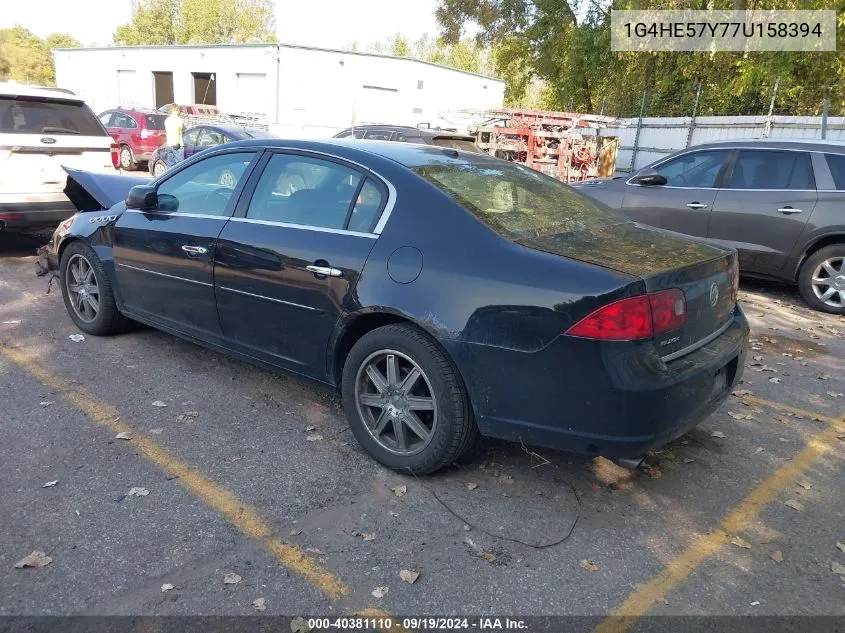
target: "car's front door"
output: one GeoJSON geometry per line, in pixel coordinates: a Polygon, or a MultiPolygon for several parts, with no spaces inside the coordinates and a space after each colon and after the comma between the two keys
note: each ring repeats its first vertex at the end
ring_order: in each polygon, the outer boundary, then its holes
{"type": "Polygon", "coordinates": [[[696,236],[706,237],[710,215],[717,191],[716,187],[731,151],[722,149],[693,151],[677,156],[655,166],[655,170],[667,180],[666,185],[640,185],[628,180],[621,211],[637,222],[696,236]]]}
{"type": "Polygon", "coordinates": [[[215,258],[215,288],[223,335],[244,352],[268,362],[320,379],[327,379],[327,348],[334,328],[342,313],[355,305],[354,287],[378,235],[373,232],[387,200],[387,190],[379,179],[351,164],[302,152],[267,152],[264,167],[257,169],[247,185],[236,212],[219,237],[215,258]]]}
{"type": "Polygon", "coordinates": [[[221,334],[215,303],[213,280],[213,266],[216,240],[234,208],[238,195],[256,152],[242,150],[215,154],[172,173],[157,186],[159,208],[148,211],[128,210],[117,220],[114,231],[114,252],[115,272],[124,309],[132,315],[209,340],[221,334]],[[234,183],[226,176],[224,184],[220,184],[221,174],[234,174],[234,183]]]}
{"type": "Polygon", "coordinates": [[[718,191],[711,216],[707,238],[738,249],[740,269],[748,272],[777,275],[785,264],[817,202],[817,195],[810,153],[805,151],[789,151],[740,149],[725,173],[724,187],[718,191]]]}

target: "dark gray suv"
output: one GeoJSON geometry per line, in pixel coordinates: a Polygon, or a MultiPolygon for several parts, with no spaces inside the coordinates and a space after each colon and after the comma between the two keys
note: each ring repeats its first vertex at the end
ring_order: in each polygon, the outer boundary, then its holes
{"type": "Polygon", "coordinates": [[[820,141],[780,140],[733,140],[703,144],[675,153],[648,166],[633,176],[589,181],[575,185],[580,191],[624,213],[638,222],[708,239],[738,249],[742,274],[796,282],[805,301],[816,310],[845,315],[845,144],[820,141]]]}

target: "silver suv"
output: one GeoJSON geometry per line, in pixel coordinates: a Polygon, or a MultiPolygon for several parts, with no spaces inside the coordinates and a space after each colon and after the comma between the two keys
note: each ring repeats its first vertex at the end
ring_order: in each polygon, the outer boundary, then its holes
{"type": "Polygon", "coordinates": [[[835,314],[845,314],[845,144],[816,141],[786,140],[731,140],[700,145],[675,153],[652,164],[632,176],[589,181],[575,185],[580,191],[622,212],[641,223],[705,238],[738,249],[742,274],[797,283],[802,296],[812,308],[835,314]]]}

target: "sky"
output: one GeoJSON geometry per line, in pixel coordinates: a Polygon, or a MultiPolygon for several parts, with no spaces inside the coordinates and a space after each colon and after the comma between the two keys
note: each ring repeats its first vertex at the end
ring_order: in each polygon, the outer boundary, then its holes
{"type": "MultiPolygon", "coordinates": [[[[434,13],[438,0],[275,0],[277,33],[281,42],[339,49],[357,41],[360,49],[373,42],[382,41],[398,33],[414,40],[426,33],[434,37],[438,31],[434,13]]],[[[20,24],[41,37],[57,32],[68,32],[84,45],[107,45],[112,43],[112,34],[119,25],[128,21],[131,16],[131,0],[38,0],[20,1],[4,0],[0,18],[0,29],[20,24]]]]}

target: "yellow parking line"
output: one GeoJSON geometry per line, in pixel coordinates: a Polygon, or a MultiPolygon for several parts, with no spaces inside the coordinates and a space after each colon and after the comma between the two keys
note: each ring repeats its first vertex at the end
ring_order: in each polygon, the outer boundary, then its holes
{"type": "Polygon", "coordinates": [[[683,582],[690,574],[719,549],[729,536],[745,529],[764,507],[776,499],[778,495],[838,441],[837,436],[845,427],[841,420],[812,413],[763,399],[746,397],[755,403],[792,412],[811,418],[817,418],[828,422],[830,426],[811,437],[804,449],[753,488],[742,501],[723,517],[718,528],[708,534],[697,537],[687,549],[669,563],[655,578],[637,587],[617,609],[594,629],[592,633],[624,633],[659,600],[683,582]]]}
{"type": "Polygon", "coordinates": [[[785,411],[797,415],[805,417],[811,420],[816,419],[827,423],[833,425],[841,424],[843,420],[827,416],[814,412],[757,397],[752,395],[742,396],[742,400],[755,404],[785,411]]]}
{"type": "Polygon", "coordinates": [[[81,389],[49,373],[23,352],[14,348],[0,347],[0,354],[47,386],[60,394],[64,399],[87,415],[92,421],[114,433],[133,432],[132,445],[150,461],[168,474],[178,475],[178,481],[184,488],[198,497],[202,502],[227,520],[246,536],[258,541],[286,567],[299,574],[331,600],[336,600],[349,593],[349,589],[335,574],[322,568],[319,563],[296,546],[271,538],[274,529],[255,509],[240,500],[232,493],[213,482],[196,469],[184,463],[159,446],[148,436],[140,435],[138,431],[120,421],[117,410],[112,406],[99,402],[81,389]]]}

